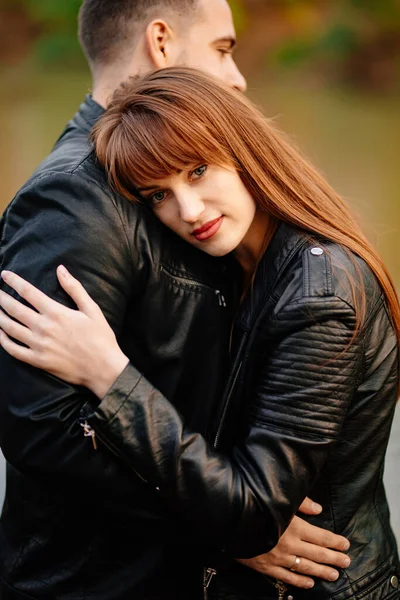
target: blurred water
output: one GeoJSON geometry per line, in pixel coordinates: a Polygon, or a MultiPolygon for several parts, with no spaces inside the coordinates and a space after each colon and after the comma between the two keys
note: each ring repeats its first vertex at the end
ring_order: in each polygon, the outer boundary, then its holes
{"type": "MultiPolygon", "coordinates": [[[[264,106],[268,115],[277,116],[280,124],[323,171],[336,189],[344,195],[361,217],[370,236],[378,247],[400,288],[400,204],[398,200],[400,185],[400,170],[398,166],[398,141],[400,137],[400,121],[399,98],[367,97],[339,91],[314,89],[295,82],[267,83],[262,80],[250,82],[250,94],[264,106]]],[[[57,71],[31,71],[25,68],[0,72],[1,87],[0,104],[0,212],[40,161],[48,152],[69,118],[73,115],[88,89],[90,80],[87,72],[57,71]]],[[[398,474],[400,455],[400,411],[398,410],[388,452],[385,478],[392,511],[392,520],[400,540],[400,480],[398,474]]],[[[0,504],[3,493],[4,464],[0,457],[0,504]]]]}

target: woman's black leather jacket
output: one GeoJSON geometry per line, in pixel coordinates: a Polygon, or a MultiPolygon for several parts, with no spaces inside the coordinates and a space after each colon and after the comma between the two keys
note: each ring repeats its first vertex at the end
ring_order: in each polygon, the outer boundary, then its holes
{"type": "MultiPolygon", "coordinates": [[[[268,551],[275,545],[306,495],[321,503],[325,510],[312,522],[350,538],[352,565],[333,583],[318,581],[311,592],[291,591],[294,598],[346,600],[352,598],[371,600],[399,598],[396,579],[400,574],[395,540],[390,527],[388,508],[382,481],[384,459],[398,391],[398,345],[379,285],[366,264],[337,245],[310,237],[281,223],[260,264],[254,285],[238,316],[234,331],[235,364],[217,415],[212,438],[208,440],[188,426],[173,406],[130,364],[95,411],[87,404],[81,414],[100,440],[117,452],[167,506],[196,529],[199,539],[208,539],[211,546],[222,548],[227,557],[249,557],[268,551]],[[366,293],[366,310],[359,330],[354,336],[356,321],[354,294],[358,294],[360,276],[366,293]]],[[[254,578],[254,588],[263,597],[278,597],[268,582],[254,578]]]]}

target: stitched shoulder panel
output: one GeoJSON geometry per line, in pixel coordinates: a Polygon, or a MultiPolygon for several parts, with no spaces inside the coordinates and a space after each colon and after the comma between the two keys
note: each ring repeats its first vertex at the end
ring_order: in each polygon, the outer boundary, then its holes
{"type": "Polygon", "coordinates": [[[320,298],[337,297],[341,299],[354,309],[357,296],[364,292],[367,300],[367,316],[374,308],[382,292],[376,278],[366,263],[359,257],[337,244],[325,242],[307,242],[301,249],[299,254],[295,256],[288,266],[274,291],[274,295],[277,301],[276,312],[280,312],[281,308],[294,301],[309,298],[320,298]]]}
{"type": "Polygon", "coordinates": [[[332,288],[332,293],[341,298],[350,305],[354,307],[357,294],[359,300],[361,293],[365,294],[367,304],[366,311],[366,315],[367,319],[376,306],[382,294],[382,290],[374,274],[365,261],[353,253],[336,244],[328,244],[327,251],[331,264],[332,288]]]}
{"type": "Polygon", "coordinates": [[[302,250],[303,272],[303,297],[313,297],[336,296],[340,297],[351,305],[353,304],[352,286],[354,282],[359,282],[369,271],[365,263],[349,251],[337,244],[329,242],[309,242],[302,250]]]}

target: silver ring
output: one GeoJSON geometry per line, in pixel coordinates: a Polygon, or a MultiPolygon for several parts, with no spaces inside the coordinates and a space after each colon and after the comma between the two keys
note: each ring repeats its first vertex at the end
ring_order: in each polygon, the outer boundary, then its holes
{"type": "Polygon", "coordinates": [[[290,571],[296,571],[297,567],[299,566],[301,561],[300,557],[296,556],[294,561],[292,567],[290,567],[290,571]]]}

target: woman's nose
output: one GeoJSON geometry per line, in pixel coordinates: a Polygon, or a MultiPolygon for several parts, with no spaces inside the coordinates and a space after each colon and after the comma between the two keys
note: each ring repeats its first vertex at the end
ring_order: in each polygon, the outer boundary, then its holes
{"type": "Polygon", "coordinates": [[[180,215],[181,218],[184,222],[192,224],[196,223],[199,219],[204,211],[204,202],[196,194],[192,193],[185,193],[181,199],[178,199],[180,215]]]}

